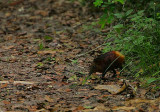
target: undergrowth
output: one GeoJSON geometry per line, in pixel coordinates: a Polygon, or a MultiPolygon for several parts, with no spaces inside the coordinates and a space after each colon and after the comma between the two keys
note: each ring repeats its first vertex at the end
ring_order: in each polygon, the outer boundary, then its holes
{"type": "MultiPolygon", "coordinates": [[[[106,43],[108,44],[104,49],[104,52],[111,50],[119,50],[125,54],[126,56],[126,64],[130,69],[130,75],[134,76],[135,78],[140,79],[143,83],[145,85],[153,84],[154,83],[158,85],[160,80],[160,37],[160,27],[159,22],[151,18],[148,18],[141,16],[142,17],[138,19],[132,18],[131,20],[131,24],[129,24],[125,26],[122,27],[123,31],[119,32],[120,31],[115,28],[109,33],[106,39],[113,38],[114,38],[114,42],[106,43]],[[115,47],[108,46],[108,45],[112,45],[111,44],[115,47]]],[[[159,88],[159,86],[155,86],[155,88],[159,88]]]]}
{"type": "Polygon", "coordinates": [[[106,24],[111,29],[106,38],[107,39],[113,38],[115,40],[114,41],[106,43],[106,45],[103,50],[103,52],[105,52],[113,50],[118,50],[122,52],[122,53],[126,55],[126,65],[124,69],[129,68],[129,73],[127,71],[127,74],[129,74],[134,77],[142,82],[143,86],[155,85],[154,88],[159,89],[160,89],[160,50],[160,12],[159,13],[160,6],[159,1],[155,0],[143,0],[139,1],[135,0],[136,1],[126,0],[128,1],[122,0],[107,0],[109,1],[101,0],[83,0],[83,1],[91,3],[96,7],[100,9],[105,13],[100,17],[99,22],[101,25],[101,29],[105,28],[106,24]]]}

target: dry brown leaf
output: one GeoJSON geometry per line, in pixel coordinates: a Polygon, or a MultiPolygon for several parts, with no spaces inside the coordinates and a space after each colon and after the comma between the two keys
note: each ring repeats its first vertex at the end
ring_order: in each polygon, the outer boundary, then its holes
{"type": "Polygon", "coordinates": [[[76,108],[73,112],[75,112],[83,110],[85,108],[82,106],[80,106],[76,108]]]}
{"type": "Polygon", "coordinates": [[[64,90],[67,92],[71,92],[73,90],[69,89],[64,90]]]}
{"type": "Polygon", "coordinates": [[[110,108],[106,107],[102,104],[99,104],[98,106],[94,108],[94,111],[98,111],[96,112],[101,111],[110,111],[110,108]]]}
{"type": "Polygon", "coordinates": [[[41,10],[37,10],[35,13],[36,15],[47,16],[49,12],[47,11],[41,10]]]}
{"type": "Polygon", "coordinates": [[[50,96],[45,95],[45,100],[47,100],[49,102],[54,102],[54,100],[49,97],[50,96]]]}
{"type": "Polygon", "coordinates": [[[121,88],[120,88],[116,94],[118,94],[122,92],[126,89],[127,86],[125,82],[121,88]]]}
{"type": "Polygon", "coordinates": [[[66,66],[64,65],[55,65],[54,69],[56,69],[54,70],[60,72],[64,71],[64,70],[66,66]]]}
{"type": "Polygon", "coordinates": [[[65,43],[71,43],[71,39],[66,38],[62,38],[61,37],[60,42],[65,43]]]}
{"type": "Polygon", "coordinates": [[[2,84],[0,88],[2,88],[0,89],[4,88],[8,86],[8,83],[4,83],[6,84],[2,84]]]}
{"type": "Polygon", "coordinates": [[[106,90],[112,94],[116,94],[120,88],[119,86],[115,85],[98,85],[94,87],[95,89],[106,90]]]}
{"type": "Polygon", "coordinates": [[[3,100],[3,103],[6,105],[11,104],[9,101],[3,100]]]}
{"type": "Polygon", "coordinates": [[[8,5],[10,6],[14,6],[19,4],[23,2],[25,0],[17,0],[17,1],[9,3],[8,5]]]}
{"type": "Polygon", "coordinates": [[[33,112],[34,110],[34,112],[37,111],[37,106],[30,106],[28,109],[33,112]]]}
{"type": "Polygon", "coordinates": [[[41,77],[45,78],[43,79],[49,80],[53,80],[52,77],[45,75],[41,77]]]}
{"type": "Polygon", "coordinates": [[[155,103],[156,100],[152,100],[140,99],[133,99],[128,101],[125,103],[130,104],[143,103],[155,103]]]}
{"type": "Polygon", "coordinates": [[[6,35],[4,39],[7,41],[8,40],[13,40],[15,37],[14,36],[10,34],[11,35],[6,35]]]}
{"type": "Polygon", "coordinates": [[[56,51],[49,50],[45,50],[43,51],[39,51],[36,53],[43,55],[50,54],[55,55],[56,51]]]}
{"type": "Polygon", "coordinates": [[[3,46],[2,48],[7,50],[15,47],[12,45],[10,46],[3,46]]]}
{"type": "Polygon", "coordinates": [[[95,89],[106,90],[112,94],[117,94],[123,91],[126,87],[126,85],[124,85],[121,87],[120,87],[117,85],[98,85],[94,87],[95,89]]]}
{"type": "Polygon", "coordinates": [[[12,13],[8,12],[6,14],[5,12],[5,17],[8,17],[12,15],[10,14],[12,13]]]}
{"type": "Polygon", "coordinates": [[[125,106],[117,107],[118,106],[114,107],[113,106],[112,110],[132,110],[136,108],[134,107],[129,107],[125,106]]]}

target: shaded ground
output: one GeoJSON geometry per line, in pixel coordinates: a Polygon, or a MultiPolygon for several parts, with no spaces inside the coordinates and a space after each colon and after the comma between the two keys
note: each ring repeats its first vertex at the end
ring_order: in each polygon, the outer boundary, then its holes
{"type": "Polygon", "coordinates": [[[35,111],[39,112],[42,111],[46,112],[48,111],[52,112],[59,111],[99,111],[119,111],[123,112],[126,111],[133,112],[131,111],[140,112],[158,112],[160,107],[160,98],[154,98],[159,96],[158,91],[154,94],[146,92],[146,90],[140,89],[136,92],[132,89],[136,86],[136,82],[129,82],[124,87],[124,82],[121,77],[120,79],[116,78],[109,78],[106,82],[96,83],[96,80],[89,80],[89,84],[81,85],[83,78],[88,72],[90,63],[103,47],[96,47],[101,45],[105,42],[104,38],[108,30],[99,31],[94,25],[96,18],[94,15],[89,15],[88,11],[86,7],[82,8],[78,2],[71,3],[71,2],[63,0],[23,0],[7,2],[5,0],[0,2],[0,74],[1,83],[0,98],[0,106],[2,111],[17,112],[30,112],[35,111]],[[106,85],[118,85],[122,90],[115,94],[99,88],[94,88],[101,84],[106,85]],[[86,54],[85,53],[94,49],[97,48],[97,49],[86,54]],[[86,26],[90,24],[90,28],[86,26]],[[82,54],[84,55],[78,56],[82,54]]]}

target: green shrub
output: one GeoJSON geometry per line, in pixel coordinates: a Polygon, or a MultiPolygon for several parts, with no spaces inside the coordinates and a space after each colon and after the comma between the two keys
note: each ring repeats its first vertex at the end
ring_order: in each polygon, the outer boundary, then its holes
{"type": "MultiPolygon", "coordinates": [[[[143,15],[143,11],[139,11],[138,13],[133,15],[129,17],[130,19],[129,24],[123,25],[116,25],[113,29],[108,35],[106,39],[110,38],[114,38],[114,42],[107,44],[113,44],[114,47],[115,45],[114,49],[110,46],[106,46],[107,50],[121,50],[124,54],[125,52],[127,62],[125,63],[129,64],[130,70],[130,74],[131,74],[138,78],[141,77],[145,77],[145,81],[146,79],[146,83],[152,83],[160,80],[160,22],[152,18],[148,18],[143,15]],[[150,77],[148,78],[146,78],[146,77],[150,77]],[[120,26],[122,27],[117,27],[120,26]]],[[[103,50],[106,51],[106,49],[103,50]]]]}
{"type": "MultiPolygon", "coordinates": [[[[115,40],[112,42],[108,42],[104,48],[102,52],[106,52],[112,50],[119,50],[124,54],[126,55],[126,64],[130,69],[129,74],[130,74],[136,78],[137,78],[144,82],[148,85],[152,83],[156,84],[160,84],[160,21],[159,23],[160,17],[160,1],[158,0],[103,0],[81,0],[84,2],[82,3],[87,2],[87,3],[92,4],[101,11],[103,12],[103,15],[100,17],[99,22],[101,24],[101,28],[105,28],[105,26],[110,27],[111,30],[106,38],[107,39],[113,38],[115,40]]],[[[160,88],[159,85],[155,87],[160,88]]]]}
{"type": "MultiPolygon", "coordinates": [[[[126,20],[129,15],[130,17],[130,14],[136,13],[140,11],[140,10],[144,10],[144,15],[147,17],[151,17],[155,19],[160,19],[160,11],[159,13],[160,7],[160,1],[156,0],[124,0],[106,0],[108,1],[102,0],[95,0],[93,3],[95,7],[97,7],[103,10],[104,13],[100,18],[99,24],[100,23],[102,28],[104,28],[106,24],[108,24],[118,21],[116,20],[120,20],[119,23],[121,21],[121,23],[127,22],[126,20]]],[[[87,1],[88,3],[88,0],[84,0],[87,1]]]]}

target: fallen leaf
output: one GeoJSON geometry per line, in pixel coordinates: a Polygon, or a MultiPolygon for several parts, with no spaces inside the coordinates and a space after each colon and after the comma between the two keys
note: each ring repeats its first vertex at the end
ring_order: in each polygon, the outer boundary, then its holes
{"type": "Polygon", "coordinates": [[[12,46],[3,46],[2,48],[7,50],[13,48],[15,46],[10,45],[12,46]]]}
{"type": "Polygon", "coordinates": [[[64,71],[64,70],[66,66],[64,65],[55,65],[54,67],[55,71],[61,72],[64,71]]]}
{"type": "Polygon", "coordinates": [[[143,103],[155,103],[156,100],[151,100],[139,99],[133,99],[128,101],[125,103],[130,104],[143,103]]]}
{"type": "Polygon", "coordinates": [[[80,106],[76,108],[73,112],[75,112],[85,109],[83,106],[80,106]]]}
{"type": "Polygon", "coordinates": [[[37,10],[35,13],[36,15],[47,16],[49,12],[47,11],[41,10],[37,10]]]}
{"type": "Polygon", "coordinates": [[[6,84],[2,84],[0,88],[2,88],[0,89],[4,88],[8,86],[8,83],[4,83],[6,84]]]}
{"type": "Polygon", "coordinates": [[[43,79],[49,80],[53,80],[52,77],[45,75],[41,77],[45,78],[43,79]]]}
{"type": "Polygon", "coordinates": [[[56,51],[50,50],[46,50],[42,51],[38,51],[37,53],[43,55],[50,54],[55,55],[56,51]]]}
{"type": "Polygon", "coordinates": [[[109,107],[105,107],[103,104],[99,104],[98,106],[93,109],[93,110],[98,112],[99,111],[105,111],[103,110],[107,111],[110,111],[110,108],[109,107]]]}
{"type": "Polygon", "coordinates": [[[30,106],[29,109],[30,111],[34,111],[35,112],[36,111],[37,112],[37,106],[30,106]]]}
{"type": "Polygon", "coordinates": [[[73,91],[71,90],[73,89],[67,89],[64,91],[69,92],[73,91]]]}
{"type": "Polygon", "coordinates": [[[127,86],[125,82],[121,88],[120,88],[116,94],[123,92],[126,88],[127,86]]]}
{"type": "Polygon", "coordinates": [[[25,0],[17,0],[19,1],[12,2],[7,5],[11,6],[14,6],[19,4],[23,2],[25,0]]]}
{"type": "Polygon", "coordinates": [[[11,104],[9,101],[3,100],[3,103],[6,105],[11,104]]]}
{"type": "Polygon", "coordinates": [[[49,97],[50,96],[45,95],[45,100],[49,102],[53,102],[54,100],[49,97]]]}
{"type": "Polygon", "coordinates": [[[117,107],[118,106],[114,107],[113,106],[112,110],[132,110],[136,108],[134,107],[129,107],[125,106],[117,107]]]}
{"type": "Polygon", "coordinates": [[[106,90],[112,94],[117,94],[123,91],[126,87],[126,85],[124,85],[121,87],[120,87],[117,85],[98,85],[94,87],[95,89],[106,90]]]}
{"type": "Polygon", "coordinates": [[[77,80],[77,76],[75,75],[71,76],[68,80],[73,81],[73,80],[77,80]]]}

